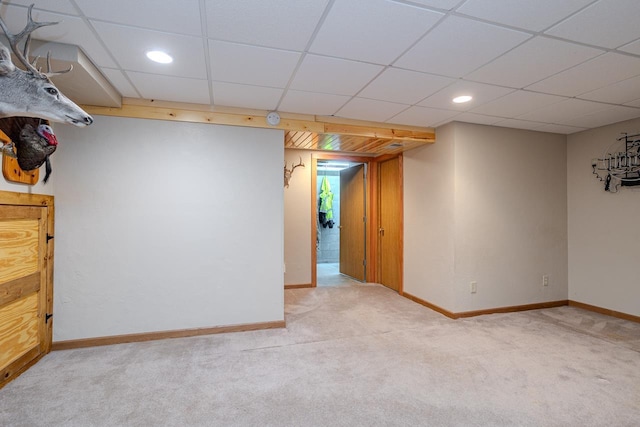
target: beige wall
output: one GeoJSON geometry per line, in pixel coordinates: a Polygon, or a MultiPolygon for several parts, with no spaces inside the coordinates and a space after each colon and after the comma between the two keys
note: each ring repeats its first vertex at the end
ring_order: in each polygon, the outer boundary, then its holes
{"type": "Polygon", "coordinates": [[[90,128],[63,127],[57,131],[60,141],[54,173],[56,181],[56,242],[54,300],[54,341],[139,333],[280,321],[284,319],[283,262],[283,193],[282,186],[283,134],[281,130],[248,128],[98,116],[90,128]]]}
{"type": "Polygon", "coordinates": [[[301,158],[305,166],[296,168],[289,182],[289,187],[284,189],[284,259],[286,268],[283,282],[287,285],[295,285],[312,284],[311,271],[311,174],[312,164],[311,159],[312,151],[288,149],[285,152],[285,161],[288,169],[292,168],[292,164],[298,164],[301,158]]]}
{"type": "Polygon", "coordinates": [[[567,236],[566,137],[562,135],[486,126],[458,123],[456,127],[455,166],[456,175],[455,216],[455,275],[456,311],[460,312],[481,309],[562,300],[567,299],[567,236]],[[477,293],[470,294],[470,281],[477,281],[477,293]],[[549,286],[542,286],[542,275],[549,275],[549,286]]]}
{"type": "Polygon", "coordinates": [[[640,209],[640,187],[630,187],[620,188],[618,193],[604,192],[604,185],[592,174],[591,159],[601,157],[607,148],[624,132],[631,134],[640,133],[640,118],[570,135],[568,139],[568,203],[569,233],[568,237],[569,253],[569,299],[633,315],[640,316],[640,280],[638,276],[638,250],[640,239],[640,228],[638,224],[640,209]]]}
{"type": "Polygon", "coordinates": [[[437,144],[405,153],[405,291],[453,312],[459,312],[567,299],[567,267],[566,158],[565,136],[560,135],[461,123],[454,123],[437,130],[437,144]],[[477,293],[470,294],[470,281],[477,281],[477,293]],[[542,287],[542,275],[549,275],[549,287],[542,287]]]}
{"type": "Polygon", "coordinates": [[[451,310],[455,307],[454,280],[454,252],[455,168],[455,125],[449,125],[438,129],[437,143],[405,152],[403,160],[404,198],[404,291],[441,307],[451,310]]]}
{"type": "MultiPolygon", "coordinates": [[[[619,194],[605,193],[601,183],[591,175],[590,158],[597,157],[622,131],[634,132],[640,129],[640,119],[609,126],[569,136],[567,149],[564,136],[494,127],[456,123],[438,129],[438,143],[404,153],[405,242],[404,291],[455,312],[556,300],[566,298],[636,315],[640,314],[640,290],[635,279],[634,254],[640,235],[637,226],[618,226],[640,208],[640,188],[623,188],[619,194]],[[541,286],[541,274],[549,274],[551,284],[546,288],[541,286]],[[468,283],[473,280],[478,282],[478,292],[470,295],[468,283]]],[[[283,196],[285,284],[311,284],[311,151],[285,150],[284,155],[288,167],[302,159],[306,168],[297,168],[283,196]]],[[[95,131],[59,125],[56,129],[61,141],[60,151],[52,156],[53,174],[49,184],[30,187],[0,181],[0,190],[53,194],[57,182],[77,167],[72,160],[61,160],[65,152],[77,144],[95,144],[95,131]]],[[[121,156],[107,136],[100,149],[121,156]]],[[[104,167],[103,154],[88,163],[100,169],[104,167]]],[[[110,179],[104,178],[96,186],[104,185],[110,179]]],[[[58,249],[57,259],[65,255],[58,249]]],[[[64,205],[57,212],[62,216],[64,205]]]]}
{"type": "Polygon", "coordinates": [[[42,184],[42,179],[44,176],[44,166],[41,167],[40,176],[40,182],[33,186],[22,184],[12,183],[5,180],[4,177],[0,177],[0,190],[22,193],[37,194],[53,195],[54,191],[56,168],[56,163],[52,159],[52,166],[53,172],[47,184],[42,184]]]}

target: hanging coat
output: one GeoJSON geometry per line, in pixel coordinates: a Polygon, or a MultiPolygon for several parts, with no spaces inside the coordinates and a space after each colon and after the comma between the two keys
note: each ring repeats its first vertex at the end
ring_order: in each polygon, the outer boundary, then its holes
{"type": "Polygon", "coordinates": [[[329,226],[331,229],[333,226],[333,211],[332,207],[333,201],[333,194],[331,190],[329,181],[326,176],[324,176],[321,185],[321,191],[319,197],[319,220],[323,227],[329,226]]]}

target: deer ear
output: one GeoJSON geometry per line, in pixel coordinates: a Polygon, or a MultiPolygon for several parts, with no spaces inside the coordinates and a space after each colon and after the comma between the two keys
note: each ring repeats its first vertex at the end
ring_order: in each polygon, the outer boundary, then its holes
{"type": "Polygon", "coordinates": [[[10,73],[14,71],[16,68],[11,59],[11,56],[9,51],[4,45],[0,44],[0,77],[10,73]]]}

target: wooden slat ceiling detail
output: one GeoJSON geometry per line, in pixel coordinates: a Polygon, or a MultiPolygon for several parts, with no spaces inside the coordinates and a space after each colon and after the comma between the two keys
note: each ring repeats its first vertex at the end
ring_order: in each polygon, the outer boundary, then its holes
{"type": "Polygon", "coordinates": [[[285,134],[285,148],[326,151],[347,152],[351,153],[366,154],[376,156],[387,154],[396,154],[433,142],[424,140],[413,140],[395,139],[364,136],[333,134],[321,134],[313,132],[303,131],[287,131],[285,134]]]}
{"type": "Polygon", "coordinates": [[[124,100],[122,107],[82,106],[89,114],[173,121],[277,129],[285,131],[285,148],[353,153],[357,154],[375,156],[400,153],[424,145],[436,142],[434,129],[409,126],[399,126],[370,122],[362,122],[335,117],[298,115],[291,113],[283,113],[280,123],[276,126],[270,126],[266,121],[266,111],[221,108],[217,111],[211,111],[200,106],[152,101],[124,100]]]}

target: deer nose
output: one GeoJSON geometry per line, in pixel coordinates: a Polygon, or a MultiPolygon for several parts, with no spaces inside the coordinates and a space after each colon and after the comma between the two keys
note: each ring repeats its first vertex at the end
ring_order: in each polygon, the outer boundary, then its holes
{"type": "Polygon", "coordinates": [[[84,121],[86,124],[87,125],[91,125],[94,121],[92,117],[90,116],[86,116],[84,119],[84,121]]]}

